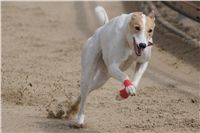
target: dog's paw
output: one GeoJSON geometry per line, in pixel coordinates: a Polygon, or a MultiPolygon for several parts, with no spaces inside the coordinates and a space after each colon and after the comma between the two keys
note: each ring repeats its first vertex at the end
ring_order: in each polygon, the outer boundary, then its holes
{"type": "Polygon", "coordinates": [[[136,94],[136,88],[132,85],[127,86],[125,89],[120,90],[115,99],[118,101],[120,101],[124,99],[126,99],[130,96],[135,96],[136,94]]]}
{"type": "Polygon", "coordinates": [[[126,88],[127,93],[131,96],[135,96],[136,94],[136,88],[132,85],[127,87],[126,88]]]}

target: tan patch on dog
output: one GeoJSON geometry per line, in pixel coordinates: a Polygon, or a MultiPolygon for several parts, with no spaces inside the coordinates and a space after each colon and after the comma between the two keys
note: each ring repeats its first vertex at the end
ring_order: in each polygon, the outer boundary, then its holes
{"type": "Polygon", "coordinates": [[[155,18],[150,16],[146,16],[146,31],[145,32],[146,36],[148,39],[152,37],[155,25],[155,24],[154,20],[155,22],[155,18]]]}
{"type": "Polygon", "coordinates": [[[143,25],[142,18],[142,14],[144,13],[140,12],[134,12],[131,18],[131,21],[129,23],[130,30],[132,34],[139,32],[143,27],[141,26],[143,25]],[[138,27],[140,30],[137,30],[138,27]]]}
{"type": "MultiPolygon", "coordinates": [[[[143,13],[141,12],[134,12],[131,18],[131,21],[129,23],[130,32],[133,34],[137,34],[138,32],[142,31],[144,27],[143,26],[143,15],[142,17],[143,13]]],[[[146,17],[145,31],[145,35],[149,40],[152,37],[154,28],[155,26],[155,21],[154,23],[155,19],[153,11],[152,13],[151,13],[147,16],[146,17]]]]}

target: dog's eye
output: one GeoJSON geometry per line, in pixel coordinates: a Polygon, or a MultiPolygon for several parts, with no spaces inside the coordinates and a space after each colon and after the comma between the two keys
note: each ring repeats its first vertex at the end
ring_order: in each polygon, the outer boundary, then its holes
{"type": "Polygon", "coordinates": [[[140,31],[140,26],[135,26],[135,29],[138,31],[140,31]]]}
{"type": "Polygon", "coordinates": [[[149,28],[148,33],[150,33],[154,30],[150,29],[149,28]]]}

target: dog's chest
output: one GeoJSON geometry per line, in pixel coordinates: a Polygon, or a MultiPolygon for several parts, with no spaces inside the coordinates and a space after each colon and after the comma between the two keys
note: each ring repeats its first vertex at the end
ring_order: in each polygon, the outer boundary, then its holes
{"type": "Polygon", "coordinates": [[[141,56],[140,55],[137,59],[138,62],[143,63],[147,61],[149,61],[149,60],[151,56],[151,47],[146,47],[148,48],[145,48],[141,56]]]}
{"type": "Polygon", "coordinates": [[[132,55],[129,55],[127,59],[123,62],[120,64],[120,68],[123,72],[124,71],[129,68],[131,64],[132,64],[134,59],[132,55]]]}

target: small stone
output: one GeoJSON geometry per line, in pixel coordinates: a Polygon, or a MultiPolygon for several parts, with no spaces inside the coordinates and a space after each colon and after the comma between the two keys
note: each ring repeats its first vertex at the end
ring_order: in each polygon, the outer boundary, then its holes
{"type": "Polygon", "coordinates": [[[32,83],[29,83],[29,86],[32,87],[32,83]]]}
{"type": "Polygon", "coordinates": [[[195,99],[191,99],[192,104],[193,103],[197,103],[197,100],[195,99]]]}
{"type": "Polygon", "coordinates": [[[141,110],[141,108],[139,107],[136,108],[139,110],[141,110]]]}

